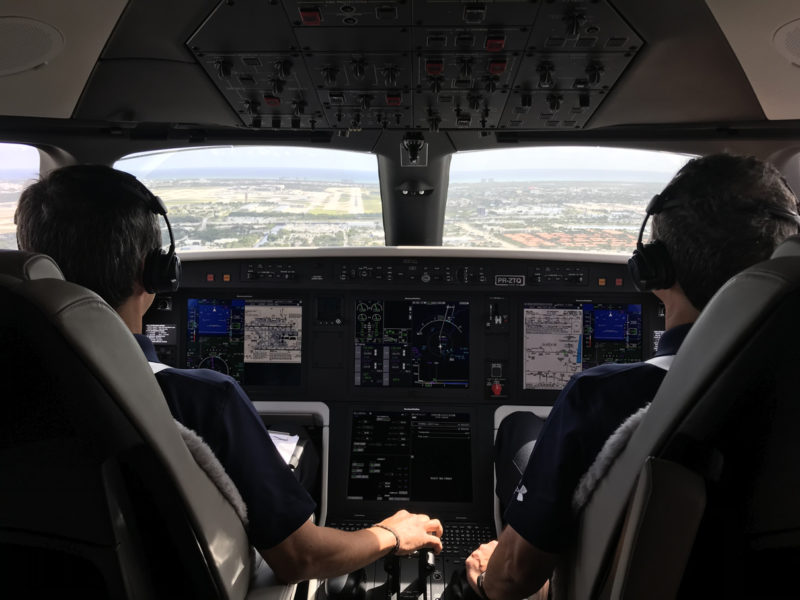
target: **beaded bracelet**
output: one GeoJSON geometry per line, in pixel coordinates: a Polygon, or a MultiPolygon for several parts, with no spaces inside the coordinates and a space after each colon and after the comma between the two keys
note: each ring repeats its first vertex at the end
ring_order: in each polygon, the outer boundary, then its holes
{"type": "Polygon", "coordinates": [[[377,523],[372,526],[374,527],[378,527],[390,532],[395,538],[396,542],[394,548],[387,554],[396,554],[400,547],[400,540],[399,536],[395,530],[387,526],[382,524],[377,523]]]}

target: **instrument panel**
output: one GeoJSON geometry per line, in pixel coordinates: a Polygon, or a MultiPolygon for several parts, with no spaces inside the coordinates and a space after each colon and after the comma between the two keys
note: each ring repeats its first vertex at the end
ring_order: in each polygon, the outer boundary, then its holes
{"type": "Polygon", "coordinates": [[[145,333],[153,340],[161,360],[179,368],[212,368],[237,378],[253,401],[396,401],[550,405],[574,372],[608,362],[633,362],[650,358],[664,326],[662,306],[652,294],[637,292],[620,258],[607,263],[589,255],[577,261],[524,252],[439,251],[387,248],[374,251],[280,251],[185,257],[181,290],[158,297],[145,317],[145,333]]]}

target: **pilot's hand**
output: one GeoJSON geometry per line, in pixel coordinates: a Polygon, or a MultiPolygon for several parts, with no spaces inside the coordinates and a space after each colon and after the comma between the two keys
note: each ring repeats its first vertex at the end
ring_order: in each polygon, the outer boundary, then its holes
{"type": "Polygon", "coordinates": [[[380,524],[394,531],[399,539],[399,546],[396,552],[397,555],[407,555],[422,548],[430,548],[437,554],[441,552],[442,548],[441,538],[443,531],[442,525],[438,519],[432,519],[427,515],[410,513],[405,510],[401,510],[390,517],[380,522],[380,524]]]}
{"type": "Polygon", "coordinates": [[[482,597],[477,585],[477,579],[479,574],[487,570],[489,560],[495,549],[498,543],[496,539],[480,546],[467,558],[465,562],[467,581],[478,596],[482,597]]]}

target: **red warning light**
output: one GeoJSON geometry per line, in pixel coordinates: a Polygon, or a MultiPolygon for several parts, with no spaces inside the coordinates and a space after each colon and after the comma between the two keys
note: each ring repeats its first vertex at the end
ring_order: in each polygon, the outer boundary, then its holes
{"type": "Polygon", "coordinates": [[[487,37],[485,48],[488,52],[497,52],[502,51],[505,47],[505,36],[499,35],[491,35],[487,37]]]}
{"type": "Polygon", "coordinates": [[[438,76],[442,74],[444,70],[444,65],[443,61],[439,60],[428,60],[425,65],[426,71],[427,76],[438,76]]]}
{"type": "Polygon", "coordinates": [[[505,72],[507,65],[507,60],[492,60],[489,64],[489,73],[493,75],[499,75],[505,72]]]}
{"type": "Polygon", "coordinates": [[[300,8],[299,10],[302,24],[306,26],[317,26],[321,24],[322,18],[321,11],[317,8],[300,8]]]}

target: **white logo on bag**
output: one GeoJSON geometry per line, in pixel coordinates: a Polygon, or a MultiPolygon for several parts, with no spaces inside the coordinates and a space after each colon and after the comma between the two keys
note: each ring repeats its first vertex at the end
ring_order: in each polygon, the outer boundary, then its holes
{"type": "Polygon", "coordinates": [[[518,486],[515,490],[516,498],[517,501],[521,502],[524,500],[524,496],[527,492],[526,486],[522,485],[518,486]]]}

